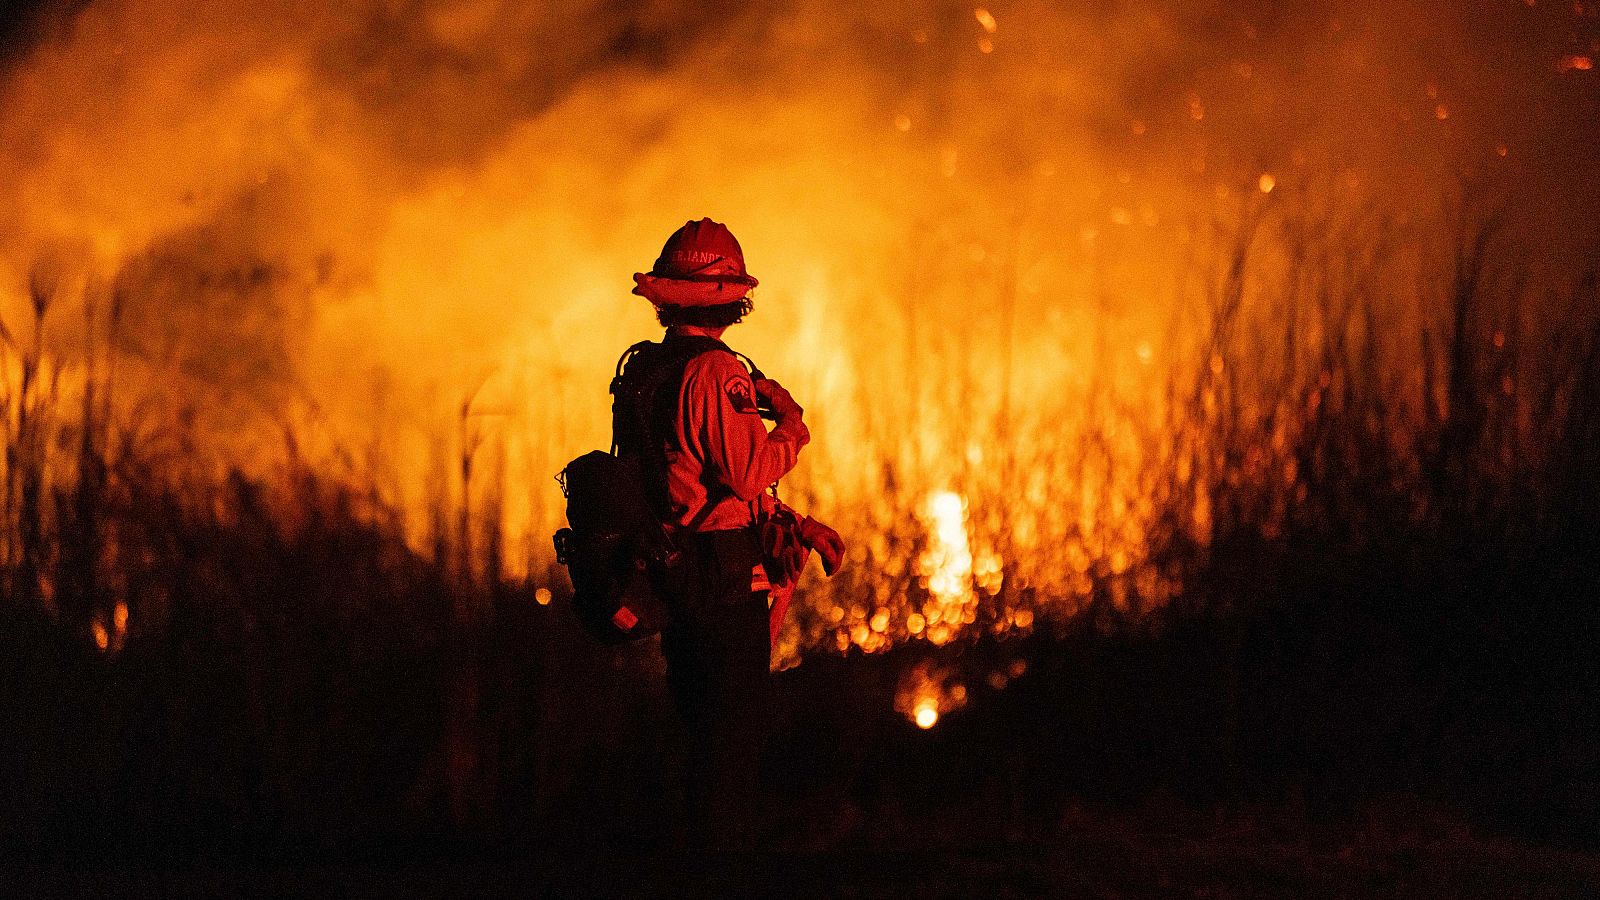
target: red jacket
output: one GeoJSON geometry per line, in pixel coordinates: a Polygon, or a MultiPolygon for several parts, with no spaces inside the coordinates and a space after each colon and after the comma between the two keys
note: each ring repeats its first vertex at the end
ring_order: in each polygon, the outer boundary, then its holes
{"type": "Polygon", "coordinates": [[[793,468],[801,448],[810,440],[809,432],[798,413],[782,416],[770,433],[757,411],[754,386],[742,363],[730,353],[712,349],[692,359],[685,367],[676,419],[678,449],[668,453],[668,491],[674,508],[684,510],[677,523],[684,526],[698,517],[708,502],[713,508],[696,524],[699,531],[739,528],[754,524],[759,506],[771,501],[765,490],[793,468]]]}

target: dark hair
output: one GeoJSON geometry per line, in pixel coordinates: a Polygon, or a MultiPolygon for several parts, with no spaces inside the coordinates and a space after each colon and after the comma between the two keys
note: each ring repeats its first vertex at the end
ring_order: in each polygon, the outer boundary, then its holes
{"type": "Polygon", "coordinates": [[[713,328],[726,327],[739,322],[753,310],[753,299],[746,297],[736,301],[708,306],[689,306],[659,305],[656,309],[658,321],[664,326],[686,325],[713,328]]]}

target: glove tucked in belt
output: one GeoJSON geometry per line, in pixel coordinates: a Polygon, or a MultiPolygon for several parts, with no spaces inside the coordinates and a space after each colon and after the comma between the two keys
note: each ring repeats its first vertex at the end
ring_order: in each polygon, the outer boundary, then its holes
{"type": "Polygon", "coordinates": [[[809,551],[802,541],[800,535],[801,523],[792,510],[781,506],[769,515],[761,525],[760,537],[762,552],[762,563],[773,585],[791,585],[796,583],[805,565],[809,551]]]}
{"type": "Polygon", "coordinates": [[[772,582],[779,585],[795,583],[803,570],[810,551],[815,550],[822,560],[825,574],[830,576],[837,571],[842,562],[845,548],[841,537],[834,529],[810,517],[800,518],[788,507],[780,506],[767,516],[761,527],[761,541],[764,565],[772,582]]]}

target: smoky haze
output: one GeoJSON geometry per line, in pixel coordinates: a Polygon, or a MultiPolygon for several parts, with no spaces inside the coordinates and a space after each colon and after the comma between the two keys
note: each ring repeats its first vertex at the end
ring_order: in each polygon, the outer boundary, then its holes
{"type": "MultiPolygon", "coordinates": [[[[0,104],[0,310],[14,333],[29,334],[30,283],[53,292],[47,344],[64,361],[86,352],[81,303],[122,310],[113,342],[128,405],[138,398],[191,428],[200,465],[269,468],[287,430],[321,464],[365,478],[405,510],[442,491],[442,458],[481,445],[505,482],[513,558],[538,557],[561,511],[549,478],[567,458],[607,442],[606,382],[617,353],[656,329],[647,304],[627,291],[673,228],[703,214],[731,224],[761,285],[754,315],[729,338],[793,388],[816,418],[817,445],[796,481],[803,501],[882,533],[871,500],[889,482],[923,491],[963,485],[974,467],[1029,464],[1011,450],[1104,437],[1134,473],[1163,458],[1149,447],[1175,385],[1205,366],[1211,321],[1199,298],[1227,274],[1226,233],[1285,209],[1313,211],[1323,258],[1371,254],[1376,221],[1392,232],[1371,339],[1423,328],[1437,315],[1452,222],[1489,201],[1506,212],[1496,254],[1528,261],[1527,290],[1555,308],[1571,305],[1579,266],[1596,252],[1595,121],[1600,120],[1596,10],[1588,4],[1246,3],[743,4],[432,2],[346,4],[128,1],[76,4],[15,32],[0,104]],[[1042,412],[1063,396],[1082,400],[1050,430],[1042,412]]],[[[1115,532],[1082,551],[1097,557],[1140,542],[1141,477],[1073,495],[1123,526],[1072,513],[1075,528],[1115,532]]],[[[1285,240],[1254,247],[1243,315],[1274,321],[1293,314],[1272,291],[1304,263],[1285,240]]],[[[1398,344],[1384,357],[1403,371],[1414,364],[1398,344]]]]}

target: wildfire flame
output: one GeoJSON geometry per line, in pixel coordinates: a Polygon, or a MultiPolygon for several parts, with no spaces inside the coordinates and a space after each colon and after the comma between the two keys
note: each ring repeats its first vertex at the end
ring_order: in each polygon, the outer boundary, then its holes
{"type": "Polygon", "coordinates": [[[923,577],[930,596],[921,609],[930,642],[941,645],[961,626],[974,621],[976,597],[972,588],[973,562],[966,527],[966,503],[960,495],[949,491],[938,491],[929,498],[925,515],[930,528],[929,547],[918,560],[918,571],[923,577]]]}
{"type": "MultiPolygon", "coordinates": [[[[621,349],[658,331],[645,303],[626,290],[675,226],[705,214],[731,224],[760,282],[754,315],[727,335],[804,402],[814,436],[784,494],[846,535],[851,563],[834,581],[808,580],[774,651],[781,665],[816,647],[852,652],[1026,631],[1093,607],[1133,616],[1171,599],[1218,530],[1247,524],[1269,537],[1283,529],[1326,461],[1296,450],[1353,391],[1348,372],[1367,371],[1385,394],[1384,419],[1360,426],[1416,456],[1443,404],[1424,345],[1441,332],[1434,286],[1455,283],[1439,188],[1489,155],[1505,170],[1544,147],[1588,147],[1589,118],[1520,115],[1592,89],[1593,78],[1554,76],[1591,68],[1589,45],[1544,35],[1532,10],[1501,11],[1527,49],[1514,71],[1468,13],[1420,3],[1339,3],[1337,30],[1316,3],[1219,31],[1208,17],[1141,1],[1086,14],[1043,4],[1005,9],[1004,48],[991,10],[935,4],[700,11],[629,5],[422,2],[401,15],[388,4],[180,3],[169,0],[95,0],[6,60],[0,100],[0,317],[9,496],[45,497],[78,477],[72,411],[98,408],[131,457],[163,461],[175,484],[215,482],[233,472],[278,485],[300,464],[355,486],[373,519],[395,518],[415,552],[529,582],[537,604],[563,592],[548,542],[564,511],[551,477],[569,458],[609,442],[605,384],[621,349]]],[[[1502,251],[1556,280],[1593,256],[1592,157],[1529,159],[1514,196],[1527,210],[1559,202],[1561,226],[1517,228],[1502,251]]],[[[1485,392],[1529,404],[1549,372],[1495,372],[1485,392]]],[[[108,601],[87,631],[97,647],[119,647],[129,615],[108,601]]],[[[14,503],[0,532],[5,565],[20,564],[25,517],[14,503]]],[[[1506,453],[1537,443],[1526,406],[1506,453]]]]}

